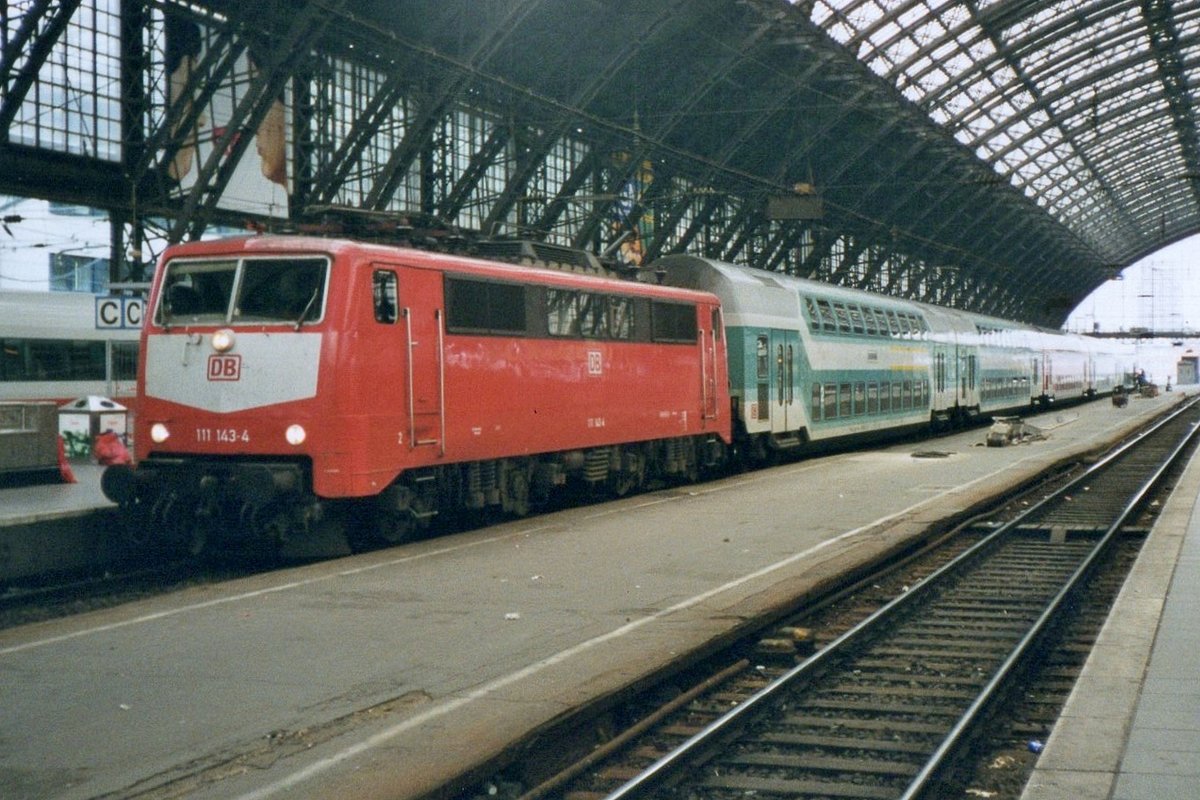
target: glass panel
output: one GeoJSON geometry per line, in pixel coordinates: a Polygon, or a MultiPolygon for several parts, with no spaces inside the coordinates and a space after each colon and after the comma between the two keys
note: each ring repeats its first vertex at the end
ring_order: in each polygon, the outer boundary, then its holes
{"type": "Polygon", "coordinates": [[[243,263],[237,302],[233,316],[234,322],[287,322],[297,324],[319,320],[323,313],[323,300],[327,262],[322,258],[298,258],[294,259],[264,259],[248,260],[243,263]]]}

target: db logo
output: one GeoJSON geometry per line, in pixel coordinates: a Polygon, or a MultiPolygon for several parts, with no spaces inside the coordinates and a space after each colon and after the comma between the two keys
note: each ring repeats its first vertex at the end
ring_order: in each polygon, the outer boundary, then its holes
{"type": "Polygon", "coordinates": [[[211,381],[238,381],[240,377],[241,355],[211,355],[208,359],[207,378],[211,381]]]}

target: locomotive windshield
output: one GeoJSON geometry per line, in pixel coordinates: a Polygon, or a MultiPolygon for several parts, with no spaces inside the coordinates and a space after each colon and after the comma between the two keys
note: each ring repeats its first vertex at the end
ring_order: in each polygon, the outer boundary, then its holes
{"type": "Polygon", "coordinates": [[[156,321],[163,326],[194,324],[237,324],[290,323],[296,326],[319,320],[323,316],[328,261],[322,257],[204,260],[176,260],[168,262],[156,321]]]}

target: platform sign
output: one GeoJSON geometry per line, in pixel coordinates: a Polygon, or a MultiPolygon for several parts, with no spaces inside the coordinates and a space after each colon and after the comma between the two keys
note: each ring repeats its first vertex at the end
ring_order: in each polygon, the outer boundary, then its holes
{"type": "Polygon", "coordinates": [[[130,297],[97,297],[95,307],[95,328],[100,329],[140,329],[142,325],[145,302],[144,298],[130,297]]]}

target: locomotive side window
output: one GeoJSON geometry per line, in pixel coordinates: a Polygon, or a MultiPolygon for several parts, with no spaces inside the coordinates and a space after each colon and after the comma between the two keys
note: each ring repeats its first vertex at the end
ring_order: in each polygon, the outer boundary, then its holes
{"type": "Polygon", "coordinates": [[[609,334],[612,338],[626,340],[633,339],[634,330],[635,306],[632,298],[624,297],[609,297],[609,334]]]}
{"type": "Polygon", "coordinates": [[[652,337],[655,342],[695,343],[698,331],[695,306],[668,302],[654,301],[652,305],[652,337]]]}
{"type": "Polygon", "coordinates": [[[398,302],[397,279],[396,273],[389,270],[375,270],[373,274],[373,295],[374,317],[377,322],[388,324],[394,324],[398,317],[398,302]]]}
{"type": "Polygon", "coordinates": [[[579,315],[579,293],[575,291],[555,288],[548,288],[546,292],[547,332],[552,336],[580,336],[579,315]]]}
{"type": "Polygon", "coordinates": [[[608,296],[587,293],[579,293],[579,334],[586,338],[609,338],[608,296]]]}
{"type": "Polygon", "coordinates": [[[527,334],[526,298],[525,286],[447,276],[445,280],[446,312],[447,330],[457,333],[527,334]]]}

